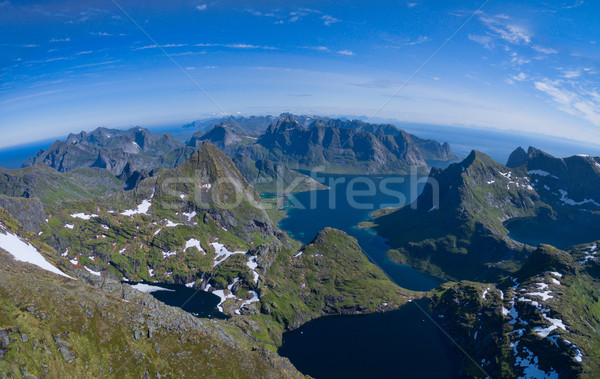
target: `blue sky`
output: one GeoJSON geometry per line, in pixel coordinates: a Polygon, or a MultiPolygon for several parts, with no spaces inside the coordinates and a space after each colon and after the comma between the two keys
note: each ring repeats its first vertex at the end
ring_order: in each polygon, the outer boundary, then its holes
{"type": "Polygon", "coordinates": [[[471,126],[533,132],[600,144],[600,29],[596,21],[600,5],[590,0],[548,1],[379,1],[375,2],[273,1],[145,1],[115,0],[81,1],[30,1],[0,0],[0,129],[5,137],[0,142],[1,148],[102,126],[113,127],[175,125],[218,114],[277,114],[284,111],[330,115],[349,115],[396,119],[402,121],[471,126]],[[401,86],[416,72],[407,85],[401,86]]]}

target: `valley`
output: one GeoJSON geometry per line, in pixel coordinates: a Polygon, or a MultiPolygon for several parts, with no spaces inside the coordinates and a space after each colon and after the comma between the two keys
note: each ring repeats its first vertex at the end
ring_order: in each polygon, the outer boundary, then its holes
{"type": "MultiPolygon", "coordinates": [[[[152,308],[214,322],[218,329],[204,329],[193,322],[185,328],[202,329],[208,338],[224,339],[221,327],[240,354],[258,354],[256,361],[266,375],[285,369],[289,376],[305,374],[321,378],[372,373],[388,376],[404,365],[407,377],[511,377],[524,372],[586,374],[597,372],[593,350],[598,338],[581,330],[583,324],[600,326],[600,313],[582,303],[594,303],[597,269],[594,241],[600,239],[597,227],[599,197],[594,188],[578,185],[575,178],[583,176],[593,181],[600,177],[599,160],[582,155],[560,160],[534,148],[514,150],[506,166],[475,150],[460,162],[447,145],[411,136],[390,125],[375,125],[342,120],[297,118],[288,114],[265,126],[258,119],[221,122],[181,143],[167,134],[157,135],[139,128],[122,131],[104,129],[72,135],[26,162],[23,169],[2,171],[2,233],[38,249],[45,260],[72,278],[86,291],[72,296],[112,296],[110,301],[135,302],[141,311],[159,318],[149,324],[148,341],[142,340],[138,319],[122,315],[125,348],[142,355],[150,342],[159,350],[173,348],[172,342],[160,348],[151,337],[161,332],[168,341],[177,336],[152,308]],[[371,153],[356,148],[368,139],[371,153]],[[348,356],[355,356],[360,365],[347,364],[348,356]],[[565,313],[565,306],[576,310],[575,316],[565,313]],[[558,230],[549,237],[547,230],[553,226],[558,230]],[[426,362],[433,359],[440,364],[429,367],[426,362]],[[574,283],[567,292],[562,283],[574,283]],[[301,170],[320,165],[319,170],[301,170]]],[[[7,320],[4,329],[8,336],[2,346],[6,372],[51,373],[63,366],[25,365],[10,333],[37,334],[30,324],[17,325],[7,320]]],[[[83,354],[84,345],[58,337],[54,339],[67,365],[83,365],[108,357],[101,351],[83,354]]],[[[176,375],[172,355],[157,359],[135,358],[140,367],[176,375]]],[[[82,304],[44,310],[45,317],[80,317],[82,304]]],[[[26,286],[11,279],[7,292],[18,303],[32,301],[26,286]]],[[[18,262],[1,269],[8,279],[37,268],[18,262]]],[[[48,272],[38,285],[62,287],[48,272]]],[[[242,376],[257,368],[239,364],[233,368],[242,376]]],[[[230,371],[213,363],[199,362],[222,374],[230,371]]],[[[79,336],[81,332],[63,327],[62,336],[79,336]]],[[[117,364],[109,359],[103,368],[117,364]]],[[[12,246],[1,247],[11,255],[12,246]]],[[[19,312],[5,305],[7,312],[19,312]]]]}

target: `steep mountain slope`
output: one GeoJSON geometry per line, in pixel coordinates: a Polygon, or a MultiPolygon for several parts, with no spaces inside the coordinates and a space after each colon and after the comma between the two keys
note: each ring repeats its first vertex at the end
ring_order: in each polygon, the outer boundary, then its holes
{"type": "Polygon", "coordinates": [[[446,142],[442,144],[436,141],[423,139],[405,132],[391,124],[372,124],[356,120],[349,120],[330,119],[322,121],[317,121],[312,125],[321,125],[367,132],[377,135],[390,135],[394,136],[403,135],[405,140],[409,138],[419,149],[425,160],[448,161],[458,159],[451,151],[450,145],[446,142]]]}
{"type": "Polygon", "coordinates": [[[427,166],[421,153],[411,140],[409,135],[402,133],[395,136],[387,135],[377,135],[367,132],[353,130],[324,125],[318,121],[312,124],[309,129],[304,128],[292,117],[287,116],[279,119],[277,124],[271,125],[263,135],[258,139],[256,144],[244,146],[237,151],[255,160],[268,159],[276,163],[282,163],[291,168],[302,169],[311,169],[323,165],[325,172],[354,173],[408,173],[412,166],[422,172],[427,171],[427,166]]]}
{"type": "Polygon", "coordinates": [[[557,158],[530,146],[526,154],[521,147],[514,151],[509,158],[507,165],[514,167],[522,167],[528,172],[532,180],[532,184],[545,202],[564,212],[569,210],[600,211],[600,158],[595,158],[584,155],[579,155],[566,158],[557,158]]]}
{"type": "MultiPolygon", "coordinates": [[[[111,279],[97,277],[81,270],[70,269],[87,281],[69,279],[44,270],[34,265],[16,261],[0,247],[0,371],[11,377],[61,377],[65,375],[100,377],[194,377],[203,376],[244,377],[302,377],[287,359],[278,356],[255,342],[229,322],[221,320],[202,320],[175,308],[167,306],[153,298],[111,279]]],[[[67,268],[70,264],[30,234],[20,235],[19,225],[0,209],[0,237],[9,235],[39,249],[50,259],[67,268]]],[[[8,250],[14,249],[2,243],[8,250]]]]}
{"type": "Polygon", "coordinates": [[[108,171],[98,168],[81,168],[65,173],[61,173],[43,163],[37,163],[31,166],[21,169],[9,170],[0,167],[0,194],[12,197],[37,198],[43,203],[47,205],[55,204],[62,201],[87,199],[106,195],[122,189],[124,184],[108,171]]]}
{"type": "Polygon", "coordinates": [[[600,327],[600,309],[598,299],[600,284],[597,277],[590,274],[591,262],[597,263],[597,244],[576,247],[567,253],[546,245],[541,245],[531,255],[520,270],[510,278],[495,284],[488,284],[465,282],[443,284],[432,296],[432,308],[442,325],[474,359],[480,363],[486,374],[469,362],[471,374],[475,377],[491,376],[497,378],[530,377],[598,377],[600,370],[600,338],[597,331],[600,327]]]}
{"type": "Polygon", "coordinates": [[[69,265],[99,276],[117,279],[185,284],[214,294],[222,298],[218,308],[234,318],[237,325],[256,338],[271,344],[279,344],[284,329],[324,314],[344,312],[367,312],[395,308],[408,298],[365,258],[355,240],[338,231],[325,231],[310,249],[300,254],[270,220],[263,209],[257,192],[245,180],[232,161],[213,145],[206,141],[188,162],[172,170],[165,170],[143,181],[132,191],[125,191],[92,201],[72,202],[48,209],[48,224],[43,228],[40,238],[60,252],[62,257],[69,265]],[[303,276],[309,289],[304,297],[298,297],[303,288],[293,281],[303,276]],[[304,264],[292,269],[282,263],[293,259],[304,264]]]}
{"type": "Polygon", "coordinates": [[[216,146],[227,155],[233,156],[240,146],[254,142],[256,138],[249,137],[245,135],[245,131],[236,124],[232,122],[225,122],[217,125],[205,133],[201,132],[200,135],[195,134],[190,140],[187,145],[189,146],[198,147],[204,141],[210,142],[216,146]]]}
{"type": "Polygon", "coordinates": [[[377,232],[390,240],[390,245],[395,249],[388,254],[395,260],[453,278],[472,279],[493,278],[516,269],[512,262],[525,259],[527,254],[524,246],[509,239],[503,221],[517,217],[535,216],[540,213],[549,213],[552,209],[542,202],[530,182],[527,173],[520,169],[510,169],[494,161],[484,154],[474,151],[464,161],[451,165],[445,170],[433,169],[424,190],[415,202],[397,210],[380,212],[375,221],[377,232]]]}

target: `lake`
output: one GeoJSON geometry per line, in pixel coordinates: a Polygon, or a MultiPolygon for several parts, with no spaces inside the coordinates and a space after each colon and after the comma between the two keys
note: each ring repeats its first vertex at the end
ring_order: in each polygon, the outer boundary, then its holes
{"type": "Polygon", "coordinates": [[[420,378],[459,378],[460,361],[450,342],[423,314],[415,305],[410,303],[395,311],[363,315],[323,317],[309,322],[300,328],[284,334],[283,344],[279,350],[281,355],[289,358],[302,373],[318,378],[368,378],[383,377],[420,378]]]}
{"type": "MultiPolygon", "coordinates": [[[[448,378],[460,377],[459,367],[460,357],[452,347],[451,343],[414,303],[408,303],[397,311],[363,315],[323,317],[312,321],[293,331],[285,333],[279,353],[288,358],[302,372],[317,378],[361,377],[448,378]]],[[[415,270],[409,266],[396,264],[389,260],[385,254],[389,247],[384,239],[369,230],[355,228],[358,223],[370,219],[369,214],[376,209],[401,206],[415,199],[423,188],[418,182],[419,177],[321,175],[320,180],[330,189],[293,194],[288,200],[287,218],[282,219],[279,226],[294,238],[304,243],[310,243],[319,231],[328,226],[342,230],[356,238],[369,259],[380,267],[400,286],[414,290],[426,291],[438,286],[443,280],[415,270]]]]}
{"type": "Polygon", "coordinates": [[[158,283],[148,283],[122,282],[133,286],[142,285],[137,289],[150,294],[158,300],[168,305],[178,307],[198,317],[225,319],[229,317],[218,311],[217,306],[220,301],[219,297],[210,293],[187,287],[183,285],[158,283]]]}
{"type": "Polygon", "coordinates": [[[548,244],[556,247],[560,249],[566,249],[572,246],[595,241],[600,239],[600,230],[579,225],[573,223],[568,221],[534,218],[516,218],[505,223],[505,227],[509,230],[508,236],[513,240],[533,246],[537,246],[540,244],[548,244]]]}

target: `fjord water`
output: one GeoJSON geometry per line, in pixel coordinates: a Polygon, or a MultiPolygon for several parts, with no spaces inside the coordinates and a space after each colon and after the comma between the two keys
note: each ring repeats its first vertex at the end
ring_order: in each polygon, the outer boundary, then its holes
{"type": "MultiPolygon", "coordinates": [[[[412,301],[394,312],[346,316],[332,316],[316,319],[291,332],[286,332],[283,337],[283,344],[279,351],[281,355],[289,358],[296,367],[304,373],[317,378],[357,377],[454,378],[459,377],[459,357],[450,342],[412,301]]],[[[289,198],[287,216],[280,223],[280,227],[296,239],[308,244],[319,231],[328,226],[340,229],[355,237],[369,258],[377,264],[400,286],[414,290],[427,291],[441,284],[441,280],[403,265],[398,265],[390,261],[384,254],[389,247],[383,239],[370,231],[356,228],[357,224],[368,219],[373,210],[385,207],[397,207],[412,201],[421,191],[421,186],[414,182],[417,178],[385,176],[365,177],[362,181],[358,176],[327,175],[320,180],[331,188],[324,190],[298,193],[289,198]],[[352,190],[367,190],[370,185],[366,182],[372,182],[376,190],[368,196],[351,198],[352,190]],[[393,194],[383,188],[392,189],[397,192],[393,194]]]]}
{"type": "Polygon", "coordinates": [[[321,175],[316,178],[330,189],[303,192],[292,195],[288,201],[287,217],[280,221],[279,227],[288,232],[291,237],[306,244],[310,243],[319,231],[326,227],[337,228],[356,238],[367,256],[380,267],[400,286],[411,290],[427,291],[438,286],[442,280],[416,270],[409,266],[396,264],[387,258],[386,253],[389,247],[384,239],[370,230],[357,228],[356,225],[363,221],[371,219],[369,215],[373,211],[381,208],[402,206],[414,200],[421,192],[423,186],[419,182],[420,177],[402,176],[379,176],[321,175]],[[368,194],[369,187],[373,190],[368,194]]]}

